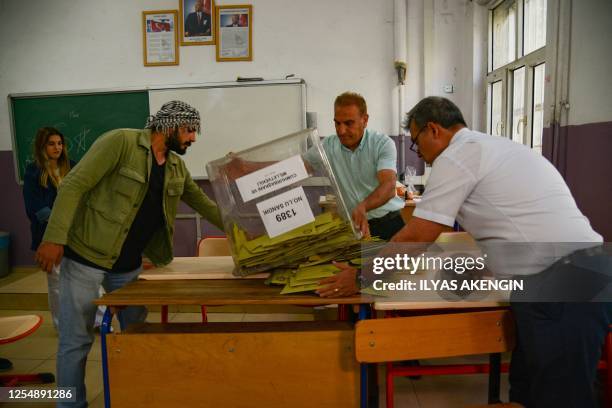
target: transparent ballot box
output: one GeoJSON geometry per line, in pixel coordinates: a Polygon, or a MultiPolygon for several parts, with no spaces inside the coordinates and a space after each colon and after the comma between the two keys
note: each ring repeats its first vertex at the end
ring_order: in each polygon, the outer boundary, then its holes
{"type": "Polygon", "coordinates": [[[231,248],[232,256],[237,267],[235,273],[242,276],[278,268],[293,268],[308,262],[315,256],[332,258],[343,249],[355,245],[359,237],[341,195],[326,155],[322,147],[316,130],[307,129],[237,153],[233,153],[207,164],[207,170],[231,248]]]}

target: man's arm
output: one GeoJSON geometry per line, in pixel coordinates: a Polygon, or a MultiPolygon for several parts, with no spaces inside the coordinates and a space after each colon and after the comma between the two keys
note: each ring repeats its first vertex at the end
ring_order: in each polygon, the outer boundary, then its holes
{"type": "Polygon", "coordinates": [[[383,205],[386,203],[396,195],[396,172],[389,169],[384,169],[377,172],[377,176],[379,184],[377,188],[361,202],[356,206],[352,213],[352,218],[354,222],[365,236],[369,236],[369,230],[367,218],[367,212],[383,205]]]}
{"type": "MultiPolygon", "coordinates": [[[[40,184],[39,179],[40,174],[33,165],[27,167],[24,177],[23,192],[24,201],[27,215],[31,222],[36,219],[41,223],[47,222],[51,212],[51,209],[49,205],[44,199],[43,188],[40,184]]],[[[47,183],[52,183],[49,179],[47,183]]]]}
{"type": "Polygon", "coordinates": [[[193,13],[189,13],[185,21],[184,30],[184,35],[187,36],[191,36],[192,34],[192,18],[191,18],[193,13]]]}
{"type": "MultiPolygon", "coordinates": [[[[413,255],[424,251],[442,232],[451,231],[458,212],[476,184],[476,178],[466,168],[456,161],[446,158],[438,158],[429,177],[426,191],[421,201],[415,210],[411,219],[391,240],[392,243],[405,242],[423,243],[422,246],[416,245],[411,246],[410,250],[413,255]]],[[[358,290],[356,282],[349,290],[341,286],[355,280],[358,270],[347,265],[337,265],[341,271],[335,276],[322,281],[319,283],[329,285],[319,291],[320,296],[336,296],[340,293],[354,294],[358,290]]],[[[369,276],[363,276],[364,281],[368,282],[372,278],[369,276]]],[[[473,149],[479,147],[475,145],[469,147],[473,149]]],[[[384,250],[379,256],[385,256],[384,250]]],[[[472,152],[473,155],[480,152],[472,152]]]]}
{"type": "MultiPolygon", "coordinates": [[[[409,221],[390,241],[395,243],[404,242],[424,243],[422,246],[415,245],[413,249],[411,245],[411,253],[416,254],[424,252],[430,244],[436,240],[441,233],[451,231],[451,227],[421,218],[412,217],[409,221]]],[[[346,264],[334,263],[341,270],[335,276],[327,278],[319,282],[320,285],[327,285],[317,291],[321,297],[327,297],[350,296],[360,291],[357,281],[358,270],[346,264]]],[[[371,277],[365,276],[364,281],[369,281],[371,277]]],[[[378,255],[384,257],[384,251],[378,255]]]]}
{"type": "Polygon", "coordinates": [[[185,179],[184,190],[181,199],[208,221],[217,227],[222,230],[224,229],[219,210],[215,202],[210,199],[192,179],[188,172],[185,179]]]}
{"type": "Polygon", "coordinates": [[[390,242],[419,242],[430,243],[435,241],[441,233],[453,231],[451,227],[432,221],[416,217],[412,217],[405,226],[392,237],[390,242]]]}
{"type": "Polygon", "coordinates": [[[234,180],[248,174],[269,166],[278,162],[276,161],[258,162],[245,160],[232,153],[228,153],[228,157],[232,159],[224,166],[224,171],[229,178],[229,179],[234,180]]]}

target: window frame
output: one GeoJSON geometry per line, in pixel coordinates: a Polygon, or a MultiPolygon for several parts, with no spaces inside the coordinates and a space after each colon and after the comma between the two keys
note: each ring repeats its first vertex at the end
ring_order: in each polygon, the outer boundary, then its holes
{"type": "Polygon", "coordinates": [[[525,66],[525,85],[523,90],[525,99],[523,121],[521,125],[523,134],[523,143],[532,149],[533,145],[534,88],[535,67],[546,63],[546,44],[526,55],[522,55],[524,50],[524,0],[515,0],[517,4],[517,13],[515,34],[516,38],[515,59],[500,67],[493,69],[494,38],[493,13],[496,8],[510,1],[506,0],[501,0],[494,3],[489,9],[488,20],[488,47],[486,85],[487,132],[492,135],[492,102],[491,97],[493,83],[502,81],[502,103],[501,136],[512,140],[512,131],[514,127],[512,110],[513,102],[513,71],[525,66]]]}

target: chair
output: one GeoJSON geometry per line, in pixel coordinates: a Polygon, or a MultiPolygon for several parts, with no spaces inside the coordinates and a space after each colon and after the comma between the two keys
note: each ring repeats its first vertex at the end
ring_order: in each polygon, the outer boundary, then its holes
{"type": "Polygon", "coordinates": [[[606,406],[612,406],[612,325],[611,325],[605,339],[601,358],[598,364],[598,370],[604,372],[605,384],[605,400],[606,406]]]}
{"type": "Polygon", "coordinates": [[[218,237],[206,237],[200,240],[197,245],[198,251],[198,256],[202,257],[205,256],[230,256],[231,254],[229,243],[226,237],[218,237]]]}
{"type": "Polygon", "coordinates": [[[394,388],[393,380],[395,375],[427,375],[489,373],[489,403],[499,403],[501,353],[512,350],[515,342],[514,327],[511,314],[507,309],[481,312],[451,313],[422,316],[364,320],[357,323],[355,331],[355,347],[357,360],[361,363],[374,363],[439,358],[480,354],[491,354],[491,364],[469,365],[439,365],[412,367],[403,367],[387,371],[386,381],[387,399],[387,407],[392,408],[394,388]]]}
{"type": "MultiPolygon", "coordinates": [[[[37,315],[23,315],[25,316],[0,317],[0,345],[15,342],[30,335],[38,329],[42,323],[42,317],[37,315]]],[[[12,387],[24,383],[51,383],[55,382],[55,376],[51,373],[38,373],[36,374],[10,374],[0,375],[0,385],[7,387],[12,387]]]]}
{"type": "MultiPolygon", "coordinates": [[[[230,256],[231,254],[229,243],[226,237],[214,236],[202,238],[198,243],[197,248],[198,256],[202,257],[209,256],[230,256]]],[[[161,308],[161,323],[168,323],[168,306],[164,304],[161,308]]],[[[206,306],[202,305],[201,308],[202,322],[205,323],[207,322],[206,306]]]]}

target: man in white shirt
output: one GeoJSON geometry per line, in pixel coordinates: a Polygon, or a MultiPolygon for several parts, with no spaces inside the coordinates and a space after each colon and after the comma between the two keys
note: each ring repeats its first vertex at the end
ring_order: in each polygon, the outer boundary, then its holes
{"type": "MultiPolygon", "coordinates": [[[[451,229],[455,220],[485,248],[523,246],[536,253],[535,258],[518,264],[518,270],[501,272],[514,274],[546,276],[545,285],[562,280],[561,276],[583,277],[611,275],[612,262],[601,246],[602,237],[592,229],[587,218],[582,215],[561,175],[549,162],[526,147],[503,138],[491,136],[468,129],[460,111],[451,101],[440,97],[428,97],[419,102],[408,114],[406,124],[412,136],[412,147],[432,168],[425,192],[407,225],[392,238],[391,242],[434,242],[440,233],[451,229]],[[570,253],[562,248],[573,248],[566,243],[581,243],[574,248],[592,247],[570,253]],[[557,255],[539,253],[541,247],[557,255]]],[[[597,363],[608,326],[612,321],[611,303],[597,302],[533,302],[533,296],[520,302],[513,298],[512,308],[517,328],[517,344],[513,354],[510,372],[510,400],[528,407],[596,407],[597,403],[593,391],[597,363]]],[[[345,265],[338,265],[344,270],[321,292],[322,296],[338,293],[347,294],[355,291],[355,270],[345,265]]]]}

